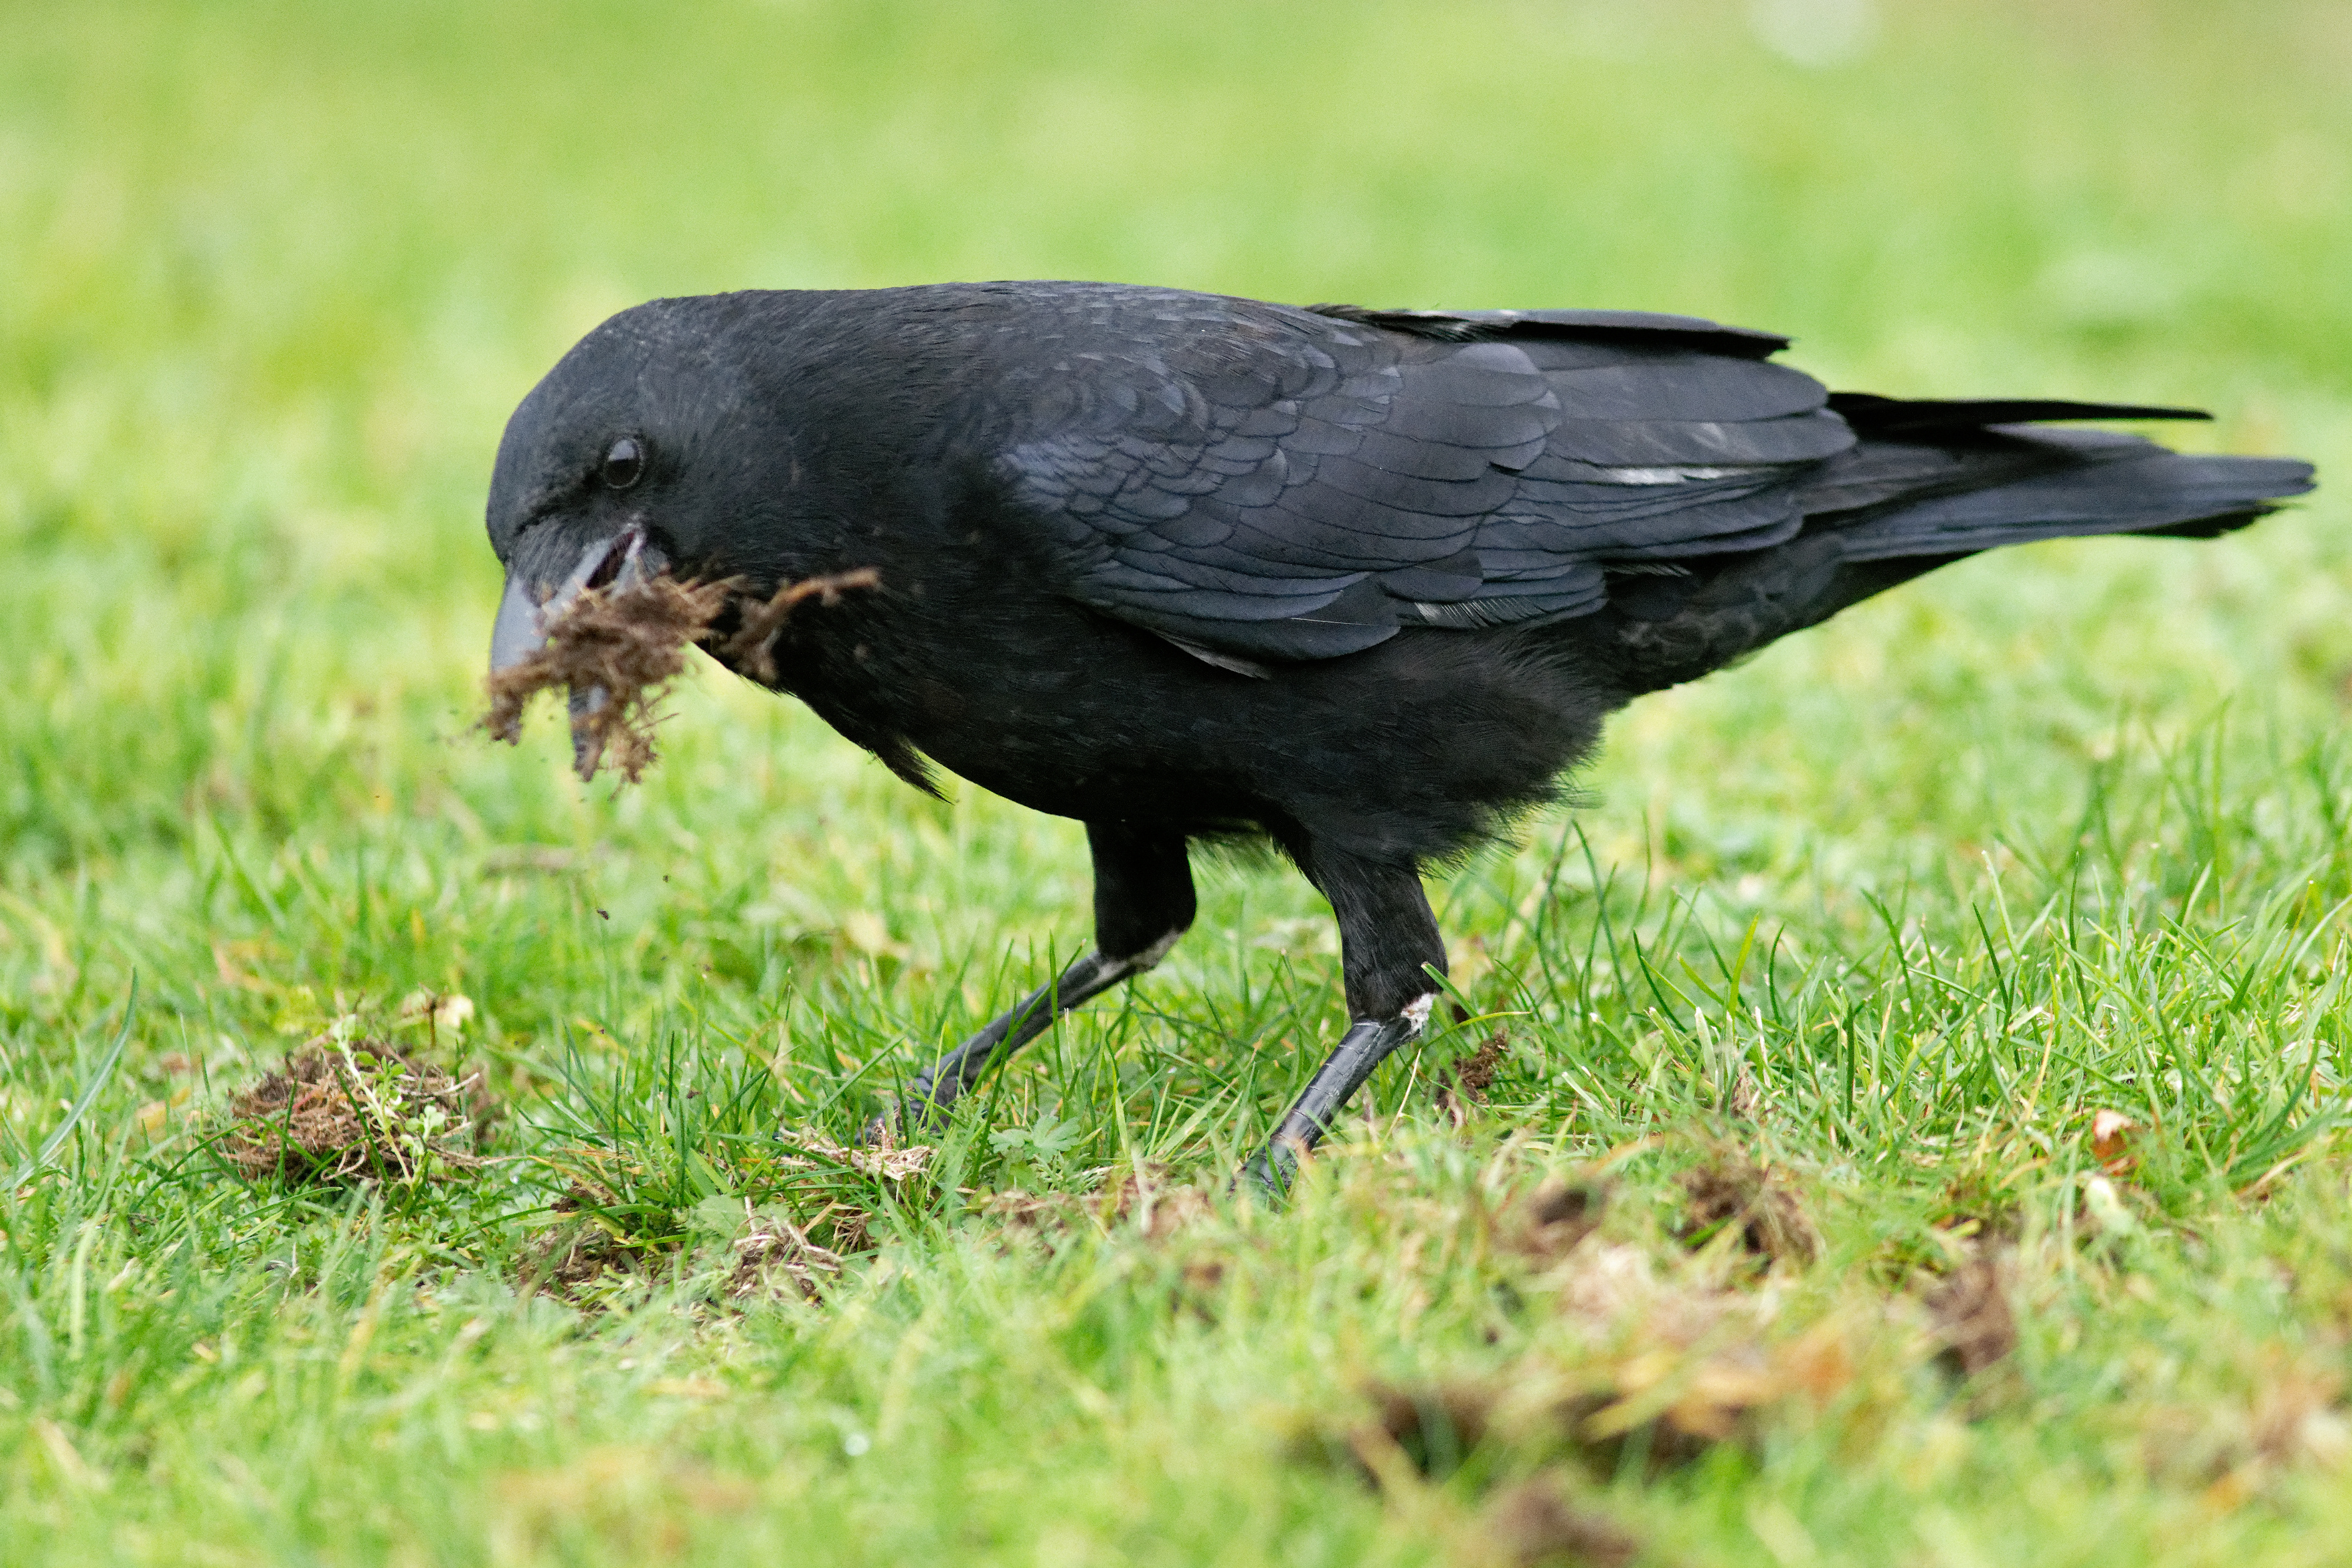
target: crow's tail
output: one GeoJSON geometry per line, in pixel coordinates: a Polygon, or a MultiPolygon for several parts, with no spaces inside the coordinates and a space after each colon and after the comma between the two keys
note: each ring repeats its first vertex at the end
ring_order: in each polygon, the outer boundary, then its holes
{"type": "Polygon", "coordinates": [[[2243,525],[2312,487],[2312,466],[2294,460],[2180,455],[2143,438],[2110,432],[2032,428],[2027,422],[2084,418],[2202,419],[2195,411],[2035,402],[1906,402],[1859,394],[1837,394],[1831,402],[1864,439],[1830,465],[1807,497],[1806,511],[1841,534],[1843,559],[1852,562],[1962,554],[2043,538],[2114,533],[2216,535],[2243,525]]]}
{"type": "Polygon", "coordinates": [[[1706,567],[1689,576],[1612,584],[1614,620],[1629,687],[1645,691],[1686,681],[1887,588],[1959,558],[2000,546],[2067,536],[2126,534],[2210,538],[2244,526],[2313,486],[2312,466],[2296,460],[2182,455],[2139,437],[2107,432],[2036,428],[2035,420],[2204,418],[2192,411],[2041,402],[1913,402],[1842,392],[1831,402],[1862,438],[1855,447],[1825,464],[1804,492],[1805,528],[1788,543],[1706,567]]]}

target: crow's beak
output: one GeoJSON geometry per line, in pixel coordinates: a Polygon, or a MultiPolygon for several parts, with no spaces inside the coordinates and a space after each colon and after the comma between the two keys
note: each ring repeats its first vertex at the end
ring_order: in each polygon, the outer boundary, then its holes
{"type": "MultiPolygon", "coordinates": [[[[665,554],[648,542],[644,528],[633,525],[612,537],[589,543],[568,566],[568,571],[551,589],[544,586],[553,573],[534,569],[566,566],[561,559],[551,562],[520,552],[510,567],[492,635],[489,664],[492,675],[524,663],[545,648],[548,631],[588,588],[623,592],[665,572],[670,565],[665,554]]],[[[584,778],[593,772],[599,747],[586,723],[611,697],[601,685],[571,687],[569,706],[575,751],[575,765],[584,778]]]]}

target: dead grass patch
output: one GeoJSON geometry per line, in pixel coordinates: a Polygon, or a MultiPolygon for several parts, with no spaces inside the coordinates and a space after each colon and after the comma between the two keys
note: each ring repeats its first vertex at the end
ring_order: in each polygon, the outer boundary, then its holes
{"type": "Polygon", "coordinates": [[[1171,1184],[1165,1166],[1147,1165],[1087,1194],[1034,1194],[1015,1189],[991,1194],[978,1207],[1003,1243],[1047,1249],[1074,1234],[1131,1234],[1175,1263],[1170,1298],[1171,1307],[1213,1322],[1216,1316],[1215,1295],[1230,1273],[1227,1238],[1200,1236],[1201,1227],[1216,1213],[1212,1193],[1195,1186],[1171,1184]]]}
{"type": "Polygon", "coordinates": [[[1561,1487],[1548,1478],[1537,1477],[1499,1491],[1480,1512],[1477,1531],[1502,1562],[1522,1568],[1622,1568],[1640,1554],[1641,1542],[1607,1517],[1576,1505],[1561,1487]]]}
{"type": "Polygon", "coordinates": [[[1698,1249],[1727,1230],[1737,1236],[1741,1249],[1768,1263],[1785,1260],[1802,1267],[1820,1256],[1821,1236],[1780,1173],[1759,1165],[1732,1150],[1717,1150],[1680,1179],[1685,1211],[1677,1233],[1686,1245],[1698,1249]]]}
{"type": "Polygon", "coordinates": [[[582,779],[590,779],[606,759],[632,784],[658,758],[654,737],[669,688],[686,669],[688,647],[709,644],[719,657],[764,683],[775,679],[772,643],[795,607],[813,597],[833,604],[845,591],[877,587],[878,572],[863,570],[786,584],[765,600],[745,593],[740,579],[694,584],[662,575],[620,591],[584,589],[544,631],[544,644],[529,657],[488,677],[488,710],[480,723],[494,737],[515,743],[527,704],[540,692],[562,688],[577,693],[602,691],[602,699],[575,716],[580,740],[574,761],[582,779]],[[712,627],[731,609],[739,617],[734,632],[712,644],[712,627]]]}
{"type": "Polygon", "coordinates": [[[270,1176],[295,1183],[341,1185],[367,1180],[409,1183],[452,1179],[480,1168],[478,1131],[490,1111],[478,1074],[460,1080],[373,1040],[345,1040],[320,1035],[287,1058],[282,1067],[235,1096],[228,1106],[228,1127],[217,1145],[224,1157],[248,1180],[270,1176]]]}
{"type": "MultiPolygon", "coordinates": [[[[743,1227],[727,1242],[732,1254],[723,1293],[736,1302],[786,1296],[814,1301],[852,1258],[876,1249],[875,1186],[903,1196],[926,1176],[935,1150],[928,1145],[887,1149],[845,1146],[813,1131],[780,1133],[776,1147],[742,1154],[712,1169],[743,1211],[743,1227]]],[[[551,1207],[560,1222],[534,1251],[526,1273],[537,1285],[576,1302],[588,1302],[685,1251],[696,1227],[708,1228],[708,1216],[686,1212],[698,1207],[640,1159],[608,1148],[572,1145],[537,1157],[566,1180],[565,1191],[551,1207]]]]}
{"type": "MultiPolygon", "coordinates": [[[[1537,1345],[1500,1367],[1471,1377],[1370,1384],[1363,1393],[1370,1410],[1349,1424],[1323,1427],[1323,1451],[1343,1454],[1377,1480],[1398,1465],[1440,1479],[1490,1440],[1516,1450],[1574,1458],[1591,1474],[1613,1475],[1628,1463],[1651,1474],[1691,1463],[1719,1444],[1754,1445],[1781,1412],[1811,1412],[1844,1403],[1869,1364],[1913,1364],[1931,1348],[1915,1321],[1882,1303],[1830,1313],[1801,1326],[1782,1322],[1784,1291],[1737,1288],[1704,1258],[1654,1260],[1639,1247],[1589,1238],[1573,1248],[1534,1282],[1550,1297],[1554,1316],[1536,1325],[1537,1345]]],[[[1590,1218],[1581,1212],[1548,1222],[1575,1228],[1590,1218]]]]}
{"type": "Polygon", "coordinates": [[[781,1213],[761,1213],[746,1202],[749,1229],[732,1244],[736,1260],[729,1280],[728,1294],[736,1301],[772,1300],[795,1294],[809,1302],[821,1300],[821,1286],[840,1275],[845,1261],[841,1253],[814,1242],[803,1228],[781,1213]]]}
{"type": "Polygon", "coordinates": [[[1195,1186],[1171,1184],[1165,1167],[1153,1165],[1131,1170],[1117,1181],[1107,1181],[1092,1194],[1032,1193],[1018,1188],[992,1193],[980,1204],[980,1213],[1014,1237],[1051,1239],[1085,1225],[1104,1231],[1128,1225],[1147,1240],[1168,1240],[1214,1212],[1210,1194],[1195,1186]]]}
{"type": "Polygon", "coordinates": [[[2018,1329],[2008,1294],[2007,1267],[2001,1259],[1979,1256],[1948,1273],[1927,1291],[1924,1301],[1936,1333],[1944,1344],[1939,1357],[1954,1371],[1969,1377],[1988,1370],[2011,1356],[2018,1344],[2018,1329]]]}

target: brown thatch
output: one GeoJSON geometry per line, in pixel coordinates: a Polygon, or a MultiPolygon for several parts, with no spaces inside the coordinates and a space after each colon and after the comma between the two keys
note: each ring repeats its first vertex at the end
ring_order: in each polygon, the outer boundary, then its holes
{"type": "Polygon", "coordinates": [[[529,658],[488,676],[489,709],[480,725],[497,738],[514,742],[529,699],[543,690],[602,690],[604,700],[577,719],[587,742],[575,752],[581,778],[591,779],[606,758],[632,783],[657,758],[654,737],[663,699],[686,667],[688,646],[706,643],[713,625],[730,606],[740,612],[739,628],[713,649],[720,657],[761,682],[775,679],[772,643],[793,608],[811,597],[831,605],[846,589],[877,587],[879,574],[865,570],[789,583],[764,601],[743,594],[739,579],[696,584],[659,576],[619,591],[584,589],[546,630],[544,645],[529,658]]]}
{"type": "Polygon", "coordinates": [[[496,738],[518,740],[520,716],[530,698],[542,690],[602,688],[606,696],[602,705],[578,718],[590,742],[576,754],[581,778],[591,779],[606,755],[627,779],[635,782],[656,757],[653,737],[660,703],[686,666],[686,648],[699,639],[725,607],[733,589],[727,583],[689,585],[664,577],[619,591],[584,590],[547,630],[545,644],[528,658],[488,677],[491,708],[481,723],[496,738]]]}
{"type": "Polygon", "coordinates": [[[1681,1181],[1687,1205],[1680,1234],[1689,1245],[1700,1246],[1727,1229],[1735,1233],[1743,1250],[1767,1261],[1783,1260],[1801,1265],[1811,1263],[1821,1254],[1821,1236],[1780,1173],[1758,1166],[1734,1151],[1723,1150],[1685,1174],[1681,1181]]]}
{"type": "Polygon", "coordinates": [[[218,1145],[227,1161],[248,1178],[273,1176],[293,1182],[341,1185],[367,1180],[408,1182],[446,1178],[478,1168],[482,1162],[472,1151],[487,1102],[475,1077],[460,1080],[374,1040],[340,1041],[321,1035],[231,1101],[229,1128],[218,1145]]]}
{"type": "Polygon", "coordinates": [[[2015,1350],[2019,1340],[2018,1327],[2005,1289],[2004,1270],[1999,1259],[1980,1256],[1962,1265],[1931,1289],[1925,1301],[1937,1335],[1944,1343],[1943,1358],[1955,1371],[1974,1375],[2004,1360],[2015,1350]]]}

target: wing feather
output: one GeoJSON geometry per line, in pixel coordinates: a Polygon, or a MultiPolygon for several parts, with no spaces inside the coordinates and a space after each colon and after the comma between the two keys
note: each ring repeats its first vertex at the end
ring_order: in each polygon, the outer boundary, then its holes
{"type": "Polygon", "coordinates": [[[1794,481],[1853,446],[1853,435],[1811,377],[1761,361],[1781,340],[1692,319],[1605,312],[1405,313],[1297,309],[1205,296],[1070,286],[1058,331],[1041,340],[1032,320],[1005,350],[1036,393],[1002,450],[1001,468],[1020,509],[1043,516],[1078,601],[1200,650],[1243,661],[1334,657],[1393,635],[1401,624],[1464,629],[1591,612],[1606,601],[1608,566],[1759,548],[1802,526],[1794,481]]]}

